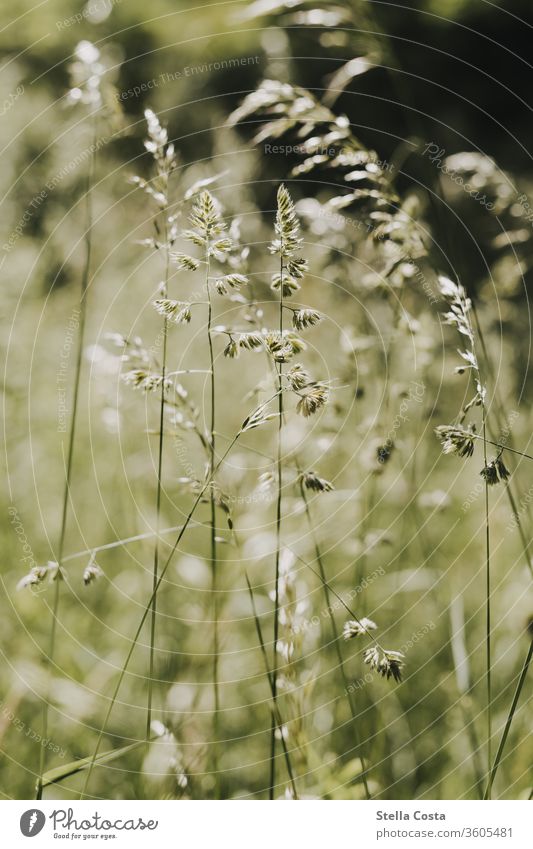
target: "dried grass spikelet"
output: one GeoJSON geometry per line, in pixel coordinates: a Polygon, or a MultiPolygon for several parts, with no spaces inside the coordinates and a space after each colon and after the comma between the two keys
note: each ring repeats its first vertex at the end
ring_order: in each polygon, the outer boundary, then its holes
{"type": "Polygon", "coordinates": [[[317,492],[326,492],[333,491],[334,487],[332,483],[325,479],[320,477],[313,471],[303,472],[301,476],[301,480],[305,488],[317,492]]]}
{"type": "Polygon", "coordinates": [[[300,234],[300,223],[296,213],[293,201],[286,187],[282,184],[279,188],[277,194],[277,207],[274,227],[276,236],[269,246],[269,251],[273,254],[282,255],[287,261],[291,263],[292,277],[301,278],[307,267],[306,259],[294,257],[295,252],[299,249],[303,240],[300,234]]]}
{"type": "Polygon", "coordinates": [[[300,391],[312,383],[312,379],[309,373],[301,364],[296,363],[287,371],[285,375],[290,387],[294,391],[300,391]]]}
{"type": "Polygon", "coordinates": [[[122,375],[122,380],[128,385],[147,393],[157,392],[162,386],[166,394],[172,388],[173,384],[172,380],[168,378],[163,378],[162,374],[153,373],[142,369],[133,369],[122,375]]]}
{"type": "Polygon", "coordinates": [[[263,118],[264,122],[254,139],[258,144],[269,138],[276,139],[291,132],[296,138],[304,160],[292,170],[292,176],[298,178],[320,167],[328,168],[328,184],[334,184],[336,176],[338,186],[342,186],[342,192],[327,202],[332,211],[355,206],[359,214],[363,213],[368,225],[368,232],[379,246],[393,240],[404,256],[421,257],[427,253],[412,206],[416,199],[412,195],[403,203],[396,190],[387,168],[384,168],[377,153],[366,149],[359,139],[353,135],[350,122],[346,115],[337,115],[305,88],[266,78],[255,91],[248,95],[230,117],[230,122],[236,124],[251,116],[263,118]]]}
{"type": "Polygon", "coordinates": [[[173,251],[170,255],[171,261],[180,269],[192,271],[196,271],[200,267],[200,262],[192,256],[179,252],[173,251]]]}
{"type": "Polygon", "coordinates": [[[497,485],[500,481],[506,482],[510,475],[509,470],[507,469],[500,456],[498,456],[492,460],[481,470],[480,474],[490,486],[497,485]]]}
{"type": "Polygon", "coordinates": [[[381,649],[377,646],[373,646],[365,651],[364,656],[364,662],[388,680],[392,677],[397,683],[401,682],[405,655],[401,652],[390,650],[381,649]]]}
{"type": "Polygon", "coordinates": [[[392,678],[397,682],[402,681],[402,671],[404,664],[404,653],[383,648],[371,632],[377,629],[377,624],[367,617],[359,618],[346,621],[343,630],[343,636],[345,640],[367,636],[371,638],[373,645],[364,650],[363,657],[364,663],[368,665],[382,676],[388,679],[392,678]]]}
{"type": "Polygon", "coordinates": [[[43,583],[47,580],[52,581],[56,580],[59,572],[59,564],[54,561],[48,561],[47,565],[32,567],[28,573],[17,583],[17,591],[26,588],[33,588],[43,583]]]}
{"type": "Polygon", "coordinates": [[[316,325],[322,320],[322,316],[318,311],[310,309],[301,309],[293,311],[292,322],[295,329],[300,331],[316,325]]]}
{"type": "Polygon", "coordinates": [[[442,425],[435,428],[435,433],[441,442],[443,453],[448,454],[456,454],[461,457],[471,457],[474,451],[476,435],[476,429],[475,424],[469,424],[466,428],[460,425],[442,425]]]}
{"type": "Polygon", "coordinates": [[[241,332],[238,337],[238,343],[240,347],[246,350],[257,350],[262,348],[264,344],[263,336],[258,332],[241,332]]]}
{"type": "Polygon", "coordinates": [[[97,563],[95,558],[95,554],[93,553],[90,558],[89,562],[84,570],[83,575],[83,581],[85,586],[88,586],[96,581],[104,575],[103,571],[97,563]]]}
{"type": "Polygon", "coordinates": [[[287,363],[296,354],[302,352],[306,347],[305,342],[293,332],[285,329],[282,333],[278,330],[266,330],[263,334],[263,340],[265,348],[272,357],[275,362],[287,363]]]}
{"type": "Polygon", "coordinates": [[[176,300],[165,298],[154,300],[153,305],[157,312],[165,317],[170,321],[177,324],[190,322],[192,317],[191,310],[191,304],[176,300]]]}
{"type": "Polygon", "coordinates": [[[349,620],[344,624],[343,633],[344,640],[348,640],[358,636],[367,635],[369,631],[377,629],[377,626],[375,622],[368,618],[364,617],[359,620],[349,620]]]}
{"type": "Polygon", "coordinates": [[[324,406],[328,403],[329,397],[329,389],[325,384],[316,383],[303,395],[301,396],[296,408],[297,412],[306,418],[313,415],[324,406]]]}

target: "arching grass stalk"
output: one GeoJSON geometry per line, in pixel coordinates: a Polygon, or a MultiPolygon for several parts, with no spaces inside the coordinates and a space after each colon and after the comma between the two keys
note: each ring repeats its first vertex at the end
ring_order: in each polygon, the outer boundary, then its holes
{"type": "Polygon", "coordinates": [[[197,495],[173,544],[170,552],[159,574],[156,585],[146,604],[121,670],[102,725],[98,737],[88,769],[84,786],[80,795],[81,800],[86,794],[92,773],[111,714],[138,640],[151,609],[154,597],[158,592],[180,543],[195,513],[212,481],[241,435],[249,430],[266,424],[269,420],[266,415],[267,406],[277,397],[277,393],[258,407],[245,420],[241,428],[235,435],[218,461],[212,475],[208,475],[197,495]]]}
{"type": "Polygon", "coordinates": [[[484,798],[486,800],[490,800],[492,788],[504,750],[513,719],[526,678],[533,654],[533,640],[531,640],[527,655],[523,666],[504,729],[494,762],[491,769],[484,798]]]}
{"type": "MultiPolygon", "coordinates": [[[[91,193],[94,180],[97,146],[97,116],[102,103],[100,86],[103,69],[99,62],[99,51],[90,42],[81,42],[75,50],[76,61],[71,70],[73,88],[70,94],[71,100],[73,91],[79,92],[75,99],[90,105],[92,109],[93,141],[89,158],[85,189],[85,225],[84,229],[85,249],[85,256],[80,285],[78,331],[74,378],[72,394],[72,412],[70,420],[66,461],[63,453],[65,473],[61,520],[59,535],[57,564],[54,574],[54,590],[49,645],[45,663],[47,670],[47,689],[44,696],[42,714],[42,740],[48,740],[50,686],[56,646],[57,623],[59,614],[62,576],[62,569],[72,474],[79,396],[87,310],[87,294],[89,285],[92,250],[92,204],[91,193]],[[92,76],[92,86],[90,90],[86,83],[92,76]]],[[[42,783],[46,765],[46,746],[40,746],[39,773],[36,785],[36,799],[41,800],[43,789],[42,783]]]]}
{"type": "Polygon", "coordinates": [[[501,458],[501,449],[497,456],[489,462],[487,452],[487,419],[486,398],[487,390],[482,379],[476,350],[474,333],[470,317],[472,305],[462,285],[440,275],[438,281],[440,291],[450,309],[444,316],[446,323],[455,327],[467,342],[464,351],[458,350],[464,362],[457,372],[468,371],[472,374],[475,392],[473,396],[461,411],[457,425],[441,426],[436,429],[437,434],[442,441],[444,453],[456,453],[460,456],[471,456],[474,449],[475,426],[471,423],[466,430],[462,425],[471,409],[476,406],[481,408],[481,417],[483,453],[483,468],[480,473],[484,480],[485,544],[485,607],[486,713],[487,775],[490,770],[492,761],[491,745],[492,741],[492,665],[491,642],[491,559],[490,536],[489,486],[508,479],[509,474],[501,458]]]}

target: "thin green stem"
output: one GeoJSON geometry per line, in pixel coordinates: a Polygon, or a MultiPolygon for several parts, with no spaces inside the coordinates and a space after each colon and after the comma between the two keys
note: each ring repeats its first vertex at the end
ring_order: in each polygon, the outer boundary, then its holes
{"type": "Polygon", "coordinates": [[[530,663],[533,656],[533,640],[532,640],[522,669],[502,736],[490,774],[484,799],[490,801],[492,788],[503,753],[519,699],[526,679],[530,663]]]}
{"type": "Polygon", "coordinates": [[[293,798],[298,799],[294,776],[289,754],[283,732],[283,723],[276,696],[275,697],[274,677],[274,673],[269,670],[268,657],[266,650],[259,618],[257,612],[252,588],[247,574],[245,574],[247,584],[251,600],[256,629],[264,661],[268,681],[273,701],[273,716],[276,727],[279,731],[280,736],[288,773],[293,793],[293,798]]]}
{"type": "MultiPolygon", "coordinates": [[[[57,627],[60,602],[60,589],[62,578],[62,568],[72,473],[81,373],[85,333],[87,306],[87,293],[89,284],[92,250],[92,204],[90,194],[93,184],[97,146],[93,144],[87,175],[85,197],[85,240],[86,248],[84,265],[81,278],[79,306],[79,321],[73,392],[73,402],[69,433],[61,520],[58,549],[58,569],[55,577],[51,627],[48,653],[44,660],[47,671],[47,689],[44,696],[42,712],[42,740],[48,739],[49,715],[50,681],[55,654],[57,627]]],[[[36,799],[41,800],[43,791],[42,782],[46,766],[46,747],[40,746],[39,773],[36,785],[36,799]]],[[[97,121],[95,115],[93,131],[94,141],[96,141],[97,129],[97,121]]]]}
{"type": "MultiPolygon", "coordinates": [[[[484,441],[488,444],[496,447],[502,451],[508,451],[521,457],[533,460],[533,456],[519,450],[490,439],[486,438],[484,441]]],[[[472,439],[478,439],[482,440],[484,439],[483,435],[479,434],[471,434],[472,439]]]]}
{"type": "MultiPolygon", "coordinates": [[[[486,561],[485,577],[486,591],[486,675],[487,707],[486,711],[487,719],[487,755],[488,771],[492,760],[492,669],[491,646],[491,602],[490,537],[489,500],[488,483],[485,479],[485,527],[486,561]]],[[[486,409],[483,401],[483,442],[484,464],[487,467],[486,415],[486,409]]]]}
{"type": "Polygon", "coordinates": [[[327,580],[323,579],[319,573],[305,560],[299,555],[293,551],[294,554],[299,561],[309,569],[312,571],[315,576],[324,581],[325,586],[328,588],[329,592],[335,596],[354,620],[360,626],[362,630],[381,651],[385,653],[385,650],[371,631],[366,628],[353,611],[344,601],[340,595],[336,591],[327,580]]]}
{"type": "MultiPolygon", "coordinates": [[[[273,697],[276,706],[277,700],[277,649],[279,633],[279,575],[281,543],[282,477],[282,436],[284,408],[283,403],[283,364],[279,361],[278,366],[278,415],[277,473],[278,481],[276,511],[276,543],[275,566],[275,595],[274,628],[273,663],[272,671],[273,697]]],[[[272,801],[274,797],[275,775],[275,764],[276,732],[274,717],[273,718],[271,732],[270,763],[270,788],[269,797],[272,801]]],[[[283,336],[283,253],[281,253],[280,262],[280,288],[279,311],[279,325],[280,341],[283,336]]]]}
{"type": "Polygon", "coordinates": [[[315,551],[315,558],[319,566],[320,579],[322,585],[334,643],[344,688],[352,716],[355,742],[361,763],[363,785],[367,799],[371,799],[367,776],[367,770],[360,740],[356,721],[357,717],[357,711],[349,688],[349,684],[345,669],[336,622],[330,604],[330,592],[326,577],[324,563],[316,535],[310,509],[309,503],[302,480],[300,478],[300,488],[307,520],[315,551]]]}
{"type": "MultiPolygon", "coordinates": [[[[149,670],[146,731],[146,740],[150,739],[151,729],[154,677],[155,637],[157,613],[157,594],[156,590],[159,566],[159,538],[161,519],[162,472],[164,440],[165,384],[166,378],[168,330],[168,320],[165,315],[163,323],[162,377],[159,416],[158,455],[156,501],[156,534],[154,550],[152,587],[153,591],[153,599],[151,607],[149,670]]],[[[164,218],[165,248],[165,272],[164,285],[162,293],[163,297],[167,297],[170,265],[170,252],[167,216],[168,210],[166,206],[163,212],[164,218]]]]}
{"type": "MultiPolygon", "coordinates": [[[[218,619],[219,615],[217,573],[217,550],[216,501],[213,486],[210,487],[210,534],[211,594],[213,609],[213,681],[214,701],[213,724],[213,769],[215,780],[215,796],[220,799],[219,762],[219,753],[218,749],[220,698],[219,689],[219,634],[218,619]]],[[[210,282],[210,247],[208,239],[206,247],[206,279],[205,283],[207,294],[208,314],[207,333],[210,363],[210,408],[211,412],[209,450],[209,475],[213,477],[216,459],[216,383],[212,328],[212,319],[213,315],[210,282]]]]}
{"type": "Polygon", "coordinates": [[[88,786],[104,734],[122,683],[141,632],[150,610],[154,598],[157,593],[166,574],[175,553],[192,519],[194,514],[213,478],[223,463],[242,433],[241,429],[235,436],[218,462],[214,470],[213,476],[208,476],[196,498],[174,543],[167,559],[159,574],[156,585],[145,607],[124,662],[101,728],[98,735],[97,741],[80,798],[83,799],[86,794],[88,786]]]}

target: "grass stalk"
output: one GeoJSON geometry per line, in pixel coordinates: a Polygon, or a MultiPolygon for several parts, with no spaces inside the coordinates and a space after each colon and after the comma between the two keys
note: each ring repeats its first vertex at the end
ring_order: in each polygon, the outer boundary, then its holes
{"type": "MultiPolygon", "coordinates": [[[[491,645],[491,567],[489,499],[488,483],[485,479],[485,496],[484,500],[485,512],[485,545],[486,549],[485,578],[486,597],[485,601],[486,611],[486,632],[485,636],[486,656],[486,683],[487,703],[486,710],[487,732],[487,760],[489,772],[492,759],[492,668],[491,645]]],[[[486,414],[484,401],[482,405],[483,451],[485,469],[487,466],[486,414]]]]}
{"type": "Polygon", "coordinates": [[[273,720],[275,724],[275,728],[279,730],[288,773],[294,800],[298,799],[298,796],[292,766],[289,753],[283,733],[283,723],[280,712],[274,685],[274,672],[269,670],[268,659],[259,618],[257,612],[252,588],[248,576],[245,575],[251,601],[256,629],[264,661],[268,681],[273,701],[273,720]]]}
{"type": "Polygon", "coordinates": [[[329,620],[342,681],[348,702],[353,721],[353,730],[356,747],[361,763],[362,772],[361,776],[365,792],[366,798],[370,800],[371,796],[367,776],[367,769],[357,726],[357,711],[350,691],[340,644],[340,640],[335,618],[331,609],[329,586],[326,579],[325,569],[313,522],[308,498],[302,481],[300,479],[300,486],[306,517],[312,538],[316,561],[319,567],[319,573],[329,620]]]}
{"type": "MultiPolygon", "coordinates": [[[[48,653],[45,657],[45,663],[47,674],[47,685],[43,703],[42,716],[42,740],[48,739],[50,686],[56,646],[57,624],[60,605],[60,590],[62,579],[62,569],[72,473],[82,364],[87,310],[87,299],[92,253],[92,203],[90,195],[93,185],[97,145],[93,142],[86,180],[85,199],[85,259],[81,277],[79,304],[79,321],[73,389],[72,414],[70,420],[67,454],[65,469],[65,484],[63,494],[62,512],[58,548],[58,568],[54,583],[54,591],[48,653]]],[[[46,747],[40,746],[39,773],[36,785],[36,799],[41,800],[43,791],[42,780],[46,765],[46,747]]],[[[97,132],[97,124],[95,116],[93,134],[95,143],[97,132]]]]}
{"type": "MultiPolygon", "coordinates": [[[[156,534],[154,550],[152,587],[153,593],[153,599],[151,609],[148,694],[147,705],[146,740],[150,740],[153,702],[155,639],[157,612],[157,588],[159,565],[159,539],[161,519],[162,473],[164,441],[165,386],[167,366],[168,320],[164,315],[163,320],[163,338],[162,365],[161,370],[162,376],[159,415],[157,482],[156,499],[156,534]]],[[[163,210],[164,220],[165,246],[165,275],[162,296],[167,298],[170,263],[170,251],[167,218],[167,207],[163,210]]]]}
{"type": "MultiPolygon", "coordinates": [[[[283,469],[282,464],[282,435],[284,411],[283,400],[283,362],[278,362],[278,416],[277,467],[277,476],[278,480],[276,508],[276,543],[275,566],[275,595],[274,628],[273,662],[272,671],[273,698],[275,706],[277,701],[277,649],[279,633],[279,575],[281,544],[281,524],[282,490],[283,483],[282,476],[283,469]]],[[[274,715],[273,717],[271,732],[270,763],[270,782],[269,799],[274,800],[275,770],[276,730],[274,715]]],[[[279,332],[282,339],[283,334],[283,309],[284,305],[283,290],[283,275],[284,271],[283,252],[280,256],[279,332]]]]}
{"type": "Polygon", "coordinates": [[[518,703],[527,675],[533,654],[533,640],[531,640],[527,655],[521,672],[502,736],[490,774],[488,779],[487,788],[484,795],[484,800],[490,800],[492,788],[503,753],[518,703]]]}
{"type": "MultiPolygon", "coordinates": [[[[217,573],[217,550],[216,501],[213,486],[210,486],[210,553],[211,575],[211,593],[213,612],[213,683],[214,701],[213,724],[213,770],[215,778],[215,797],[220,799],[219,762],[219,753],[218,749],[220,698],[219,687],[219,615],[217,573]]],[[[206,249],[206,284],[208,311],[207,334],[209,351],[210,371],[210,413],[209,464],[209,476],[213,479],[216,461],[216,382],[212,327],[213,310],[210,283],[210,248],[208,239],[206,249]]]]}
{"type": "Polygon", "coordinates": [[[112,697],[99,733],[80,798],[83,799],[86,794],[88,786],[105,731],[132,656],[145,622],[151,609],[152,602],[163,581],[177,549],[195,513],[214,477],[244,431],[240,429],[230,442],[214,468],[213,475],[208,475],[197,496],[173,544],[167,559],[159,573],[156,585],[145,607],[119,675],[112,697]]]}

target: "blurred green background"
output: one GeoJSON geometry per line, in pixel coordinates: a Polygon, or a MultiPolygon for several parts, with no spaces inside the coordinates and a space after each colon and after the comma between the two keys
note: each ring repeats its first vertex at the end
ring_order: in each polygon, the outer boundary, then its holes
{"type": "MultiPolygon", "coordinates": [[[[211,5],[139,0],[23,3],[0,11],[1,91],[1,325],[6,486],[2,490],[2,558],[0,788],[4,798],[31,798],[36,776],[52,590],[16,592],[29,546],[36,563],[57,559],[67,437],[58,430],[58,372],[76,306],[84,258],[86,152],[93,134],[83,112],[64,103],[74,47],[84,38],[98,45],[124,109],[123,129],[99,150],[93,190],[93,256],[77,438],[66,545],[68,581],[63,594],[51,694],[49,766],[91,754],[116,676],[151,586],[151,538],[97,552],[105,579],[85,589],[81,575],[93,549],[154,528],[156,405],[118,383],[119,364],[106,333],[140,334],[149,346],[156,337],[159,323],[150,306],[163,267],[134,242],[152,234],[145,197],[127,179],[149,173],[143,110],[149,106],[159,114],[177,148],[179,165],[172,193],[185,222],[189,207],[180,200],[193,181],[221,173],[215,189],[227,216],[239,216],[254,279],[274,270],[265,248],[271,234],[276,189],[299,157],[267,154],[252,141],[253,126],[228,127],[227,117],[264,76],[299,84],[321,96],[332,73],[353,56],[372,55],[377,67],[351,80],[332,108],[349,116],[354,133],[383,159],[400,162],[395,187],[415,204],[434,239],[430,266],[449,261],[476,302],[485,342],[496,432],[511,420],[511,443],[527,451],[531,433],[530,331],[531,227],[518,207],[497,218],[441,177],[441,197],[432,202],[422,187],[436,188],[427,157],[405,154],[405,139],[442,147],[446,156],[474,150],[494,159],[499,167],[486,173],[484,189],[502,178],[517,196],[531,189],[531,7],[526,0],[497,4],[474,0],[437,0],[404,4],[345,2],[339,26],[296,17],[322,4],[226,3],[211,5]],[[231,67],[204,69],[231,58],[231,67]]],[[[357,600],[359,612],[376,619],[390,649],[408,645],[406,680],[399,688],[378,678],[357,691],[359,736],[369,760],[373,793],[384,798],[476,798],[476,770],[483,769],[484,536],[478,465],[442,457],[432,430],[455,416],[466,389],[455,374],[457,339],[439,324],[437,310],[411,288],[396,301],[366,284],[374,265],[362,231],[321,226],[308,199],[327,199],[328,185],[312,175],[288,183],[302,214],[310,273],[302,299],[329,318],[311,337],[307,360],[317,374],[338,379],[340,389],[320,421],[290,420],[286,442],[300,449],[306,465],[335,481],[336,491],[312,502],[315,527],[336,592],[349,593],[360,577],[384,570],[357,600]],[[385,437],[413,380],[425,385],[422,404],[412,404],[390,461],[378,475],[372,462],[376,442],[385,437]],[[397,304],[409,312],[417,329],[398,322],[397,304]]],[[[186,536],[159,602],[156,714],[174,730],[179,766],[157,749],[142,759],[137,752],[95,773],[93,795],[109,798],[203,798],[212,796],[210,584],[206,533],[200,526],[186,536]]],[[[276,435],[270,432],[249,438],[224,473],[226,487],[234,494],[237,541],[223,528],[221,698],[223,796],[266,796],[270,717],[265,679],[244,580],[244,566],[254,579],[262,614],[271,610],[272,562],[274,503],[262,497],[245,502],[272,463],[245,447],[273,456],[276,435]]],[[[299,567],[298,591],[322,623],[304,636],[301,675],[315,674],[314,692],[306,697],[299,766],[304,793],[329,798],[362,798],[356,745],[316,577],[299,567]]],[[[531,611],[530,574],[504,491],[492,498],[495,728],[501,730],[527,646],[526,623],[531,611]]],[[[237,430],[266,368],[253,356],[221,363],[219,393],[224,439],[237,430]]],[[[112,715],[106,749],[143,736],[147,639],[145,634],[112,715]]],[[[505,798],[527,798],[532,787],[529,689],[513,727],[496,789],[505,798]]],[[[170,444],[165,459],[164,528],[178,525],[192,498],[177,481],[184,473],[170,444]]],[[[206,368],[206,345],[193,325],[171,338],[171,355],[181,368],[206,368]]],[[[313,551],[296,491],[287,488],[284,532],[312,561],[313,551]]],[[[531,467],[525,459],[513,464],[513,483],[528,544],[531,467]]],[[[186,386],[202,411],[209,400],[202,378],[190,378],[186,386]]],[[[349,643],[346,662],[351,680],[368,671],[349,643]]],[[[47,793],[60,799],[80,788],[78,778],[47,793]]],[[[276,315],[267,293],[264,311],[273,324],[276,315]]],[[[198,475],[202,462],[187,442],[198,475]]],[[[73,378],[73,347],[68,359],[69,386],[73,378]]]]}

